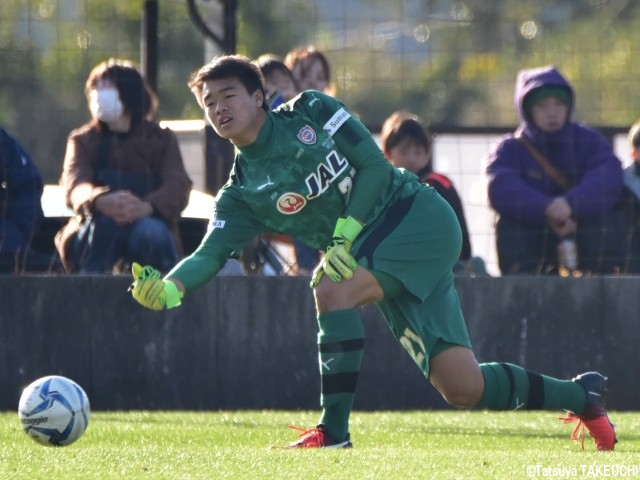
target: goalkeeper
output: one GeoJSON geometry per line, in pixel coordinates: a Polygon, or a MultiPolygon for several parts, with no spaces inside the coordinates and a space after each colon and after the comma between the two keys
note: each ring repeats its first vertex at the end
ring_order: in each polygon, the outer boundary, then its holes
{"type": "Polygon", "coordinates": [[[612,450],[617,437],[604,408],[605,377],[592,371],[570,380],[553,379],[508,363],[477,363],[472,350],[454,284],[452,268],[461,251],[461,230],[452,208],[431,188],[420,183],[414,174],[390,166],[369,131],[338,101],[318,91],[306,91],[272,112],[268,111],[261,74],[248,58],[236,55],[217,57],[192,75],[189,85],[217,134],[235,144],[236,157],[229,180],[216,197],[215,211],[200,247],[171,270],[163,280],[153,268],[134,265],[133,297],[144,306],[156,310],[179,306],[184,294],[199,288],[216,275],[231,254],[241,251],[244,244],[260,233],[283,233],[327,252],[311,277],[317,311],[322,413],[317,427],[303,430],[291,448],[323,447],[330,448],[350,447],[349,422],[364,345],[364,330],[357,306],[377,303],[396,338],[447,402],[454,406],[496,409],[539,409],[568,410],[567,420],[589,430],[598,450],[612,450]]]}

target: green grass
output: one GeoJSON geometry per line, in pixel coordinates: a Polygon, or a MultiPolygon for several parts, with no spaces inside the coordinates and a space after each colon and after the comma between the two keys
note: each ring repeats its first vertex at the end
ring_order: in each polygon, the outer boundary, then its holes
{"type": "Polygon", "coordinates": [[[295,438],[295,432],[286,427],[291,424],[308,427],[314,425],[318,418],[318,412],[249,411],[209,412],[150,412],[94,412],[87,431],[82,438],[70,446],[58,448],[40,446],[21,431],[16,412],[0,412],[0,479],[235,479],[394,479],[465,479],[600,478],[617,469],[629,467],[638,469],[627,471],[626,478],[640,478],[640,413],[614,412],[610,415],[618,430],[619,442],[615,452],[595,452],[591,438],[586,438],[584,451],[568,438],[572,427],[557,420],[560,414],[555,412],[509,412],[493,413],[478,411],[360,412],[352,413],[351,431],[354,448],[350,450],[293,450],[269,449],[270,445],[284,445],[295,438]]]}

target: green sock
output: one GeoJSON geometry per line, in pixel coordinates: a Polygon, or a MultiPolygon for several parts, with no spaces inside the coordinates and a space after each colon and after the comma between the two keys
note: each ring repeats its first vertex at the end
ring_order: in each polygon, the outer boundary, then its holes
{"type": "Polygon", "coordinates": [[[323,411],[320,423],[324,425],[328,433],[337,440],[342,441],[348,434],[348,424],[355,394],[357,379],[360,369],[364,346],[364,331],[361,318],[356,309],[347,309],[318,314],[319,327],[318,340],[321,380],[321,404],[323,411]]]}
{"type": "Polygon", "coordinates": [[[478,407],[496,410],[515,410],[519,409],[542,410],[567,410],[580,414],[584,409],[586,401],[586,393],[581,385],[570,380],[561,380],[535,373],[509,363],[482,363],[480,367],[485,380],[485,387],[483,395],[478,407]]]}

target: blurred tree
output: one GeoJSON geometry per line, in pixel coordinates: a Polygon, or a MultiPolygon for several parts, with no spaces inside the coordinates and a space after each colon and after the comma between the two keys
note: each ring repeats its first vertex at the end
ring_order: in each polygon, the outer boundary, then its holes
{"type": "MultiPolygon", "coordinates": [[[[2,0],[0,7],[0,60],[3,66],[0,70],[0,121],[19,138],[29,150],[48,183],[56,183],[59,177],[68,133],[88,120],[89,116],[84,93],[84,83],[92,67],[99,62],[112,57],[125,58],[140,63],[140,38],[142,3],[125,0],[72,0],[64,1],[45,0],[25,2],[21,0],[2,0]]],[[[180,0],[160,1],[159,10],[159,95],[161,103],[160,118],[181,118],[186,110],[192,117],[198,110],[186,86],[189,73],[202,65],[204,46],[200,34],[192,28],[184,2],[180,0]]]]}
{"type": "MultiPolygon", "coordinates": [[[[396,108],[410,108],[434,126],[513,126],[517,119],[512,101],[515,75],[519,69],[555,63],[576,86],[578,119],[597,126],[629,126],[640,114],[640,90],[634,88],[636,66],[640,64],[640,3],[629,0],[433,0],[388,2],[383,0],[238,0],[237,51],[252,57],[268,52],[283,55],[297,45],[314,44],[328,55],[340,97],[374,129],[396,108]]],[[[22,141],[33,156],[48,183],[58,180],[68,132],[90,118],[84,96],[84,82],[92,66],[110,56],[140,61],[140,33],[143,2],[121,0],[1,0],[0,13],[0,122],[22,141]]],[[[192,24],[185,0],[159,0],[159,46],[158,85],[162,119],[199,118],[203,116],[185,85],[189,75],[204,62],[204,39],[192,24]]],[[[198,0],[203,10],[222,0],[198,0]]],[[[219,15],[206,21],[220,24],[219,15]]]]}
{"type": "Polygon", "coordinates": [[[307,0],[272,0],[268,2],[261,0],[240,0],[238,14],[238,52],[254,58],[264,53],[271,53],[283,56],[292,48],[309,41],[309,21],[316,17],[314,3],[307,0]],[[295,19],[307,19],[303,22],[296,22],[295,19]]]}

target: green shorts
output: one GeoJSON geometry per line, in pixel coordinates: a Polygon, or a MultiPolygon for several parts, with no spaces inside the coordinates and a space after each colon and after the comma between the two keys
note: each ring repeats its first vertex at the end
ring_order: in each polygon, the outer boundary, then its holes
{"type": "Polygon", "coordinates": [[[392,332],[427,377],[429,373],[429,358],[451,346],[458,345],[472,347],[469,338],[454,282],[452,267],[458,259],[461,250],[462,238],[459,222],[452,208],[435,190],[425,186],[414,195],[396,202],[377,220],[366,228],[356,241],[352,251],[359,264],[370,271],[377,279],[385,294],[385,298],[378,305],[392,332]]]}

